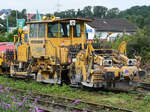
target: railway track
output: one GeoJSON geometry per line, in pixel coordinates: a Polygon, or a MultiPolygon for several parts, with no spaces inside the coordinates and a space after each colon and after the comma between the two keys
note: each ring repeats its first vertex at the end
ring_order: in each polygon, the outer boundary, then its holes
{"type": "MultiPolygon", "coordinates": [[[[44,112],[67,112],[65,111],[74,112],[98,112],[102,111],[103,112],[103,111],[108,112],[134,112],[134,111],[126,109],[124,109],[116,107],[106,105],[93,103],[89,102],[86,102],[79,99],[75,100],[65,97],[60,97],[47,94],[42,94],[34,92],[32,92],[32,93],[28,99],[33,102],[34,102],[36,98],[36,102],[39,109],[44,110],[44,112]]],[[[27,92],[29,91],[23,90],[18,89],[10,88],[10,92],[20,95],[22,95],[22,97],[25,93],[29,93],[27,92]]],[[[23,96],[22,99],[24,98],[23,96]]]]}
{"type": "Polygon", "coordinates": [[[150,83],[143,83],[145,82],[141,83],[140,84],[139,88],[143,89],[141,90],[149,91],[150,93],[150,83]]]}

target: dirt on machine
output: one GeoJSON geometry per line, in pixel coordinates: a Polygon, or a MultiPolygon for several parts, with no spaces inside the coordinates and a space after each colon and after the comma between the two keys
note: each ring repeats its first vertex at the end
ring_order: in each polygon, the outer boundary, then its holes
{"type": "Polygon", "coordinates": [[[101,43],[88,42],[86,39],[85,22],[91,22],[91,20],[87,19],[74,18],[64,19],[57,19],[54,17],[51,19],[44,17],[44,19],[40,21],[33,21],[27,22],[27,30],[20,29],[19,34],[14,36],[14,49],[6,51],[3,58],[2,67],[3,71],[7,69],[7,75],[14,77],[33,79],[39,82],[42,82],[54,84],[59,84],[66,83],[72,86],[79,87],[84,86],[94,88],[117,88],[136,87],[141,80],[146,76],[145,72],[140,68],[140,57],[136,56],[134,60],[127,57],[126,52],[126,43],[122,42],[119,47],[118,50],[114,50],[110,47],[102,47],[101,43]]]}

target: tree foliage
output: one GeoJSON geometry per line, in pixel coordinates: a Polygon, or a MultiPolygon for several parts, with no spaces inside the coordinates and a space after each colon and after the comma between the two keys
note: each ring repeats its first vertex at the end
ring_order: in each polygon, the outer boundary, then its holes
{"type": "Polygon", "coordinates": [[[128,55],[131,57],[134,51],[137,55],[138,55],[142,57],[142,63],[144,63],[144,64],[148,62],[149,60],[150,62],[150,27],[145,27],[142,29],[137,31],[137,33],[133,34],[131,38],[130,36],[131,40],[130,42],[129,40],[127,47],[128,55]]]}
{"type": "Polygon", "coordinates": [[[107,11],[107,14],[106,18],[117,18],[120,12],[118,8],[113,8],[107,11]]]}
{"type": "MultiPolygon", "coordinates": [[[[10,33],[6,33],[7,29],[5,28],[7,27],[6,24],[6,19],[2,20],[1,18],[0,21],[0,25],[1,23],[0,28],[0,42],[12,42],[13,40],[14,35],[17,34],[17,30],[13,31],[15,32],[10,33]]],[[[17,17],[19,19],[27,19],[26,16],[26,9],[23,9],[23,10],[19,12],[20,11],[15,10],[11,10],[10,14],[8,16],[8,20],[9,22],[8,21],[9,27],[16,27],[17,23],[16,21],[17,17]]]]}
{"type": "Polygon", "coordinates": [[[3,33],[7,32],[6,31],[6,20],[2,20],[0,17],[0,34],[3,33]]]}
{"type": "Polygon", "coordinates": [[[1,33],[0,36],[0,42],[13,42],[14,36],[15,35],[19,32],[18,31],[17,29],[15,30],[11,33],[1,33]]]}
{"type": "Polygon", "coordinates": [[[27,19],[27,15],[25,14],[27,14],[26,9],[21,10],[23,11],[12,10],[10,15],[8,16],[9,24],[10,27],[16,27],[17,23],[17,19],[27,19]]]}
{"type": "Polygon", "coordinates": [[[117,49],[122,41],[126,41],[127,43],[127,55],[131,58],[133,58],[135,54],[136,55],[141,56],[142,58],[142,64],[146,64],[149,60],[150,62],[150,27],[145,27],[142,29],[140,29],[135,33],[131,35],[125,35],[124,33],[124,35],[120,37],[119,35],[114,42],[112,44],[113,48],[116,49],[117,49]]]}
{"type": "Polygon", "coordinates": [[[150,13],[149,9],[150,11],[150,6],[135,6],[131,7],[131,8],[124,11],[122,11],[120,12],[119,17],[126,18],[131,22],[134,23],[141,28],[142,28],[146,25],[150,25],[150,21],[149,23],[150,19],[150,13]]]}
{"type": "Polygon", "coordinates": [[[94,6],[93,12],[95,17],[100,18],[105,18],[107,14],[108,8],[107,8],[103,6],[94,6]]]}
{"type": "MultiPolygon", "coordinates": [[[[78,10],[73,9],[69,9],[64,11],[58,12],[54,12],[54,14],[51,14],[49,13],[45,15],[49,16],[54,15],[61,18],[124,18],[128,20],[132,23],[133,23],[139,27],[140,28],[144,28],[142,27],[150,25],[150,6],[134,6],[126,10],[122,11],[121,11],[117,8],[108,9],[107,7],[101,6],[86,6],[82,9],[78,9],[78,10]]],[[[23,11],[13,10],[11,10],[11,12],[8,18],[9,20],[9,26],[11,27],[15,27],[16,25],[16,13],[18,19],[22,19],[22,18],[26,19],[26,13],[27,15],[26,9],[21,10],[23,11]]],[[[1,20],[0,18],[0,24],[3,24],[5,26],[3,30],[0,29],[0,34],[3,31],[6,31],[6,20],[1,20]]]]}
{"type": "Polygon", "coordinates": [[[117,8],[108,9],[107,7],[101,6],[87,6],[82,9],[78,9],[77,11],[73,9],[68,10],[59,12],[55,12],[54,15],[62,18],[69,18],[67,17],[72,18],[76,17],[87,18],[124,18],[128,20],[132,23],[133,23],[139,27],[140,28],[142,28],[147,25],[147,26],[150,25],[150,13],[149,9],[150,11],[150,6],[134,6],[129,9],[122,11],[121,11],[117,8]]]}

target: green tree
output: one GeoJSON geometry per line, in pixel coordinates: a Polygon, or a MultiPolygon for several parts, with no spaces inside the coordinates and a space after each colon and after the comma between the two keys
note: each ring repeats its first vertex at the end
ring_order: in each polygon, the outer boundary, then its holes
{"type": "Polygon", "coordinates": [[[145,27],[142,29],[138,29],[137,32],[131,35],[125,35],[124,33],[124,35],[120,37],[119,35],[114,42],[112,44],[113,48],[116,49],[117,49],[122,41],[126,41],[127,45],[127,54],[130,58],[134,58],[134,55],[141,56],[142,60],[141,63],[142,61],[142,65],[144,65],[148,63],[149,65],[150,57],[150,27],[145,27]]]}
{"type": "Polygon", "coordinates": [[[131,8],[120,12],[118,17],[122,18],[126,18],[131,22],[137,25],[138,27],[143,28],[145,26],[146,26],[150,25],[149,21],[150,19],[150,13],[149,9],[150,11],[150,6],[135,6],[131,7],[131,8]]]}
{"type": "Polygon", "coordinates": [[[76,17],[76,13],[74,9],[70,9],[65,12],[67,18],[72,18],[76,17]]]}
{"type": "Polygon", "coordinates": [[[6,21],[1,19],[0,20],[0,33],[5,33],[6,31],[6,21]]]}
{"type": "Polygon", "coordinates": [[[72,18],[76,17],[76,11],[74,9],[70,9],[68,10],[59,12],[55,12],[54,14],[56,17],[67,18],[72,18]]]}
{"type": "Polygon", "coordinates": [[[12,10],[9,16],[8,17],[9,23],[9,27],[16,27],[17,21],[17,19],[26,19],[27,21],[27,14],[26,9],[24,9],[20,12],[17,10],[12,10]],[[16,19],[16,17],[17,17],[17,18],[16,19]]]}
{"type": "Polygon", "coordinates": [[[84,17],[83,13],[79,8],[76,15],[76,17],[84,17]]]}
{"type": "Polygon", "coordinates": [[[10,27],[16,27],[16,23],[17,25],[16,20],[16,10],[12,10],[10,15],[8,16],[9,26],[10,27]]]}
{"type": "Polygon", "coordinates": [[[88,6],[84,7],[84,9],[82,11],[82,12],[84,15],[84,17],[89,17],[87,18],[93,17],[92,6],[88,6]]]}
{"type": "Polygon", "coordinates": [[[24,9],[20,12],[21,14],[21,18],[25,19],[26,21],[27,19],[27,11],[28,10],[24,9]]]}
{"type": "Polygon", "coordinates": [[[93,13],[94,11],[94,17],[101,18],[105,18],[107,13],[108,8],[107,8],[103,6],[94,6],[93,13]]]}
{"type": "Polygon", "coordinates": [[[107,13],[106,18],[114,18],[118,17],[118,16],[120,12],[118,8],[113,8],[107,11],[107,13]]]}

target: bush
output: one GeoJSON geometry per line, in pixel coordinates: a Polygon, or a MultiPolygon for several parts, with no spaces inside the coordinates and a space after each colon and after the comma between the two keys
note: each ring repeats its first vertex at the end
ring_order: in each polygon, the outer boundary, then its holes
{"type": "Polygon", "coordinates": [[[132,36],[131,40],[128,42],[127,47],[127,52],[129,57],[132,57],[134,52],[136,56],[137,55],[138,55],[142,57],[142,64],[146,64],[150,59],[150,32],[148,27],[143,28],[145,29],[139,30],[134,34],[132,36]]]}
{"type": "Polygon", "coordinates": [[[1,33],[0,36],[0,42],[13,42],[14,38],[14,34],[15,36],[18,32],[18,29],[14,30],[12,33],[8,33],[4,34],[6,33],[1,33]]]}
{"type": "Polygon", "coordinates": [[[141,60],[142,64],[146,64],[149,60],[150,62],[150,27],[145,27],[145,28],[137,30],[137,32],[131,35],[125,35],[125,34],[121,37],[118,36],[114,42],[112,44],[113,48],[116,49],[117,49],[122,41],[126,41],[127,43],[127,55],[131,58],[133,58],[135,54],[136,55],[141,56],[142,60],[142,62],[141,60]]]}
{"type": "Polygon", "coordinates": [[[0,34],[0,42],[6,42],[7,40],[7,36],[4,34],[0,34]]]}

